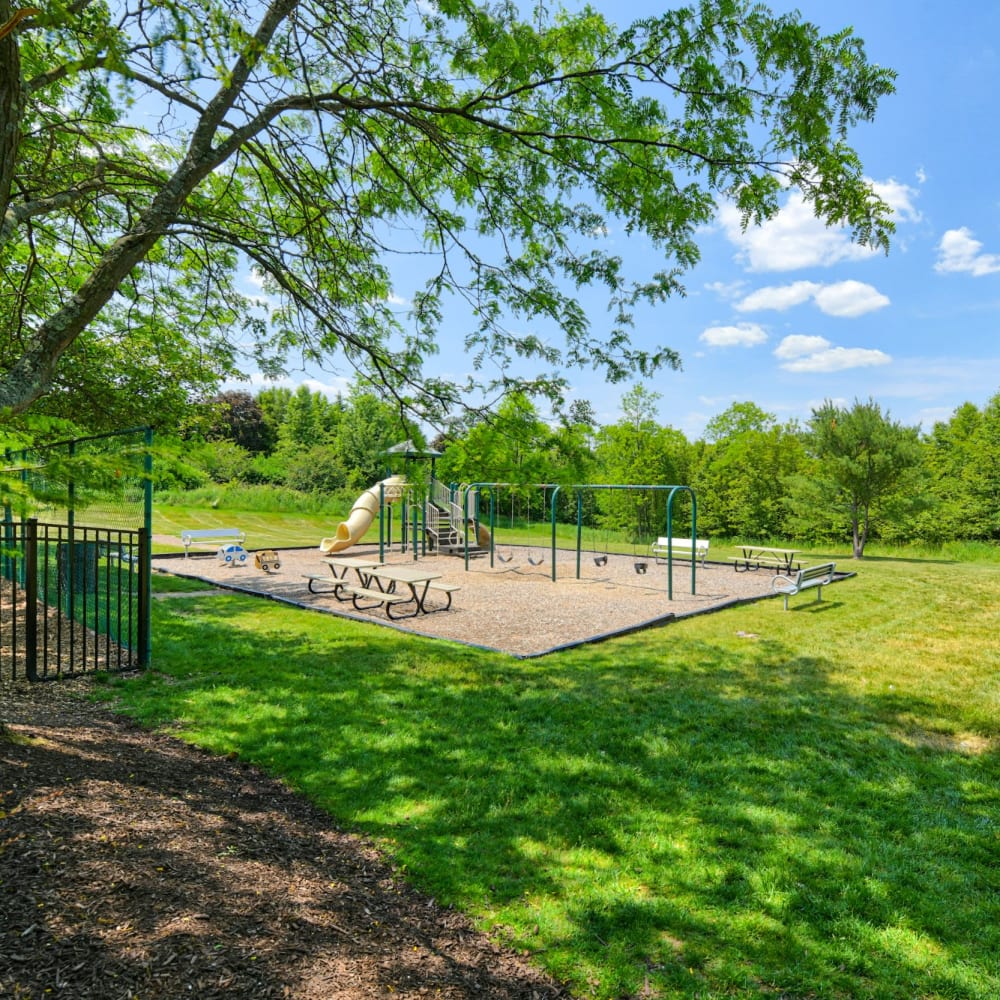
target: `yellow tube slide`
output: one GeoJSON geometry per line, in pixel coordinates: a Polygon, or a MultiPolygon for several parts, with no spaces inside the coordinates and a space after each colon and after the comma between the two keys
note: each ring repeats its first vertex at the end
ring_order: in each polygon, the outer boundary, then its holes
{"type": "Polygon", "coordinates": [[[323,538],[319,546],[321,553],[330,554],[342,551],[359,542],[367,532],[378,512],[380,500],[383,494],[386,503],[390,503],[402,497],[406,483],[405,477],[394,476],[381,481],[363,493],[355,502],[347,519],[339,524],[333,537],[323,538]]]}

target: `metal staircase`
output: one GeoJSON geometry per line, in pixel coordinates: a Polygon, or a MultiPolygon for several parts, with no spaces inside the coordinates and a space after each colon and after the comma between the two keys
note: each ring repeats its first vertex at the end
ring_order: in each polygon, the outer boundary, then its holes
{"type": "MultiPolygon", "coordinates": [[[[462,508],[462,504],[453,499],[451,492],[442,484],[435,481],[432,486],[430,499],[427,506],[425,528],[429,550],[444,554],[464,556],[466,552],[466,534],[462,508]]],[[[473,556],[485,555],[487,550],[480,546],[474,529],[470,526],[468,545],[468,555],[473,556]]],[[[467,496],[470,515],[475,511],[478,498],[474,490],[467,496]]],[[[460,499],[465,489],[461,489],[457,494],[460,499]]]]}

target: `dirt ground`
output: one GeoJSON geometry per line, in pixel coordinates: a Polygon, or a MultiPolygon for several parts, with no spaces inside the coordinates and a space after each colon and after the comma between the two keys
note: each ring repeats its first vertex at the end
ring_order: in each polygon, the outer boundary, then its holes
{"type": "Polygon", "coordinates": [[[0,997],[22,999],[58,996],[79,1000],[159,1000],[185,998],[352,1000],[385,996],[546,1000],[570,995],[531,965],[529,956],[514,953],[472,929],[466,918],[409,888],[369,843],[343,831],[328,817],[252,767],[196,750],[166,735],[148,732],[83,700],[88,680],[29,685],[0,683],[0,718],[9,723],[6,737],[0,732],[0,997]]]}
{"type": "MultiPolygon", "coordinates": [[[[154,569],[200,579],[209,585],[243,590],[317,610],[526,657],[637,629],[664,625],[677,618],[771,595],[773,572],[735,572],[731,564],[711,563],[697,567],[693,595],[690,561],[676,560],[673,566],[673,596],[668,598],[667,566],[643,555],[611,555],[598,567],[591,552],[581,554],[579,578],[575,551],[559,550],[556,555],[556,581],[552,580],[551,552],[546,549],[509,547],[491,563],[487,556],[468,561],[456,556],[422,557],[415,563],[410,553],[384,552],[385,564],[417,566],[459,588],[449,609],[390,622],[382,609],[357,613],[350,602],[338,600],[322,582],[314,586],[325,593],[309,593],[307,574],[333,579],[317,548],[280,550],[280,571],[269,574],[255,568],[252,553],[243,566],[226,565],[210,552],[186,558],[167,556],[154,558],[154,569]],[[635,562],[645,567],[643,573],[636,573],[635,562]]],[[[356,546],[342,555],[378,559],[378,546],[356,546]]],[[[356,583],[352,570],[348,579],[356,583]]]]}

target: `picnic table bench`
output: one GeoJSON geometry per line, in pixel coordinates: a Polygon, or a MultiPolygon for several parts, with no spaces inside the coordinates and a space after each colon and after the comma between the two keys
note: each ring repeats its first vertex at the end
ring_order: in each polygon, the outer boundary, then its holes
{"type": "Polygon", "coordinates": [[[815,587],[817,591],[816,601],[822,600],[822,587],[834,581],[835,563],[831,562],[799,569],[794,577],[776,576],[772,582],[772,591],[783,594],[785,611],[789,609],[788,598],[797,594],[803,590],[815,587]]]}
{"type": "MultiPolygon", "coordinates": [[[[690,537],[675,537],[671,538],[663,536],[656,539],[650,546],[650,551],[657,564],[668,559],[668,552],[673,556],[690,559],[692,555],[692,541],[690,537]]],[[[709,550],[709,539],[696,539],[694,546],[694,558],[698,560],[703,567],[709,550]]]]}
{"type": "Polygon", "coordinates": [[[243,530],[236,528],[217,527],[213,528],[184,530],[181,534],[181,540],[184,550],[186,559],[189,554],[189,550],[192,545],[208,546],[214,548],[228,544],[234,544],[242,546],[247,536],[243,530]]]}
{"type": "Polygon", "coordinates": [[[730,558],[734,565],[734,569],[738,572],[753,569],[767,568],[774,569],[781,573],[790,574],[801,567],[795,560],[795,556],[802,550],[787,548],[762,546],[751,544],[740,545],[742,555],[730,558]]]}
{"type": "MultiPolygon", "coordinates": [[[[404,603],[409,603],[415,599],[412,595],[387,591],[372,587],[365,587],[350,585],[344,585],[340,591],[351,599],[354,606],[357,610],[370,610],[381,605],[385,607],[387,617],[392,618],[392,607],[397,604],[404,603]],[[359,597],[372,603],[359,604],[359,597]]],[[[419,613],[416,609],[409,615],[399,615],[399,617],[412,617],[419,613]]]]}
{"type": "Polygon", "coordinates": [[[348,571],[352,569],[357,573],[360,588],[369,587],[371,571],[383,565],[377,560],[354,557],[328,557],[323,560],[329,568],[328,574],[301,574],[307,579],[309,592],[315,594],[331,594],[338,600],[348,600],[351,596],[346,591],[351,585],[347,578],[348,571]]]}
{"type": "MultiPolygon", "coordinates": [[[[458,584],[448,583],[440,581],[431,581],[428,585],[427,591],[434,592],[443,593],[447,595],[446,603],[442,606],[433,608],[434,611],[450,609],[452,602],[452,597],[453,593],[462,587],[458,584]]],[[[430,609],[425,606],[423,609],[425,613],[430,613],[430,609]]]]}
{"type": "Polygon", "coordinates": [[[438,573],[432,573],[417,566],[390,566],[382,565],[370,570],[362,586],[343,586],[343,593],[350,596],[356,609],[369,610],[384,605],[387,617],[412,617],[450,608],[453,594],[461,585],[442,582],[438,573]],[[428,607],[425,601],[430,592],[445,594],[447,599],[442,607],[428,607]],[[404,612],[400,606],[413,603],[413,610],[404,612]],[[369,603],[360,603],[358,598],[369,603]],[[406,590],[398,589],[401,584],[406,590]]]}

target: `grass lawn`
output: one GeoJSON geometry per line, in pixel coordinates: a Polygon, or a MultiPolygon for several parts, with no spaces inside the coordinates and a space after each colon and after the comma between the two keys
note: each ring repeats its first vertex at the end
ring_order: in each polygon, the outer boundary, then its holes
{"type": "Polygon", "coordinates": [[[178,597],[154,603],[153,668],[141,677],[107,682],[121,710],[220,753],[235,753],[283,777],[344,822],[378,839],[419,887],[461,908],[569,983],[581,997],[925,999],[1000,997],[1000,560],[959,562],[934,556],[868,558],[856,565],[842,553],[816,552],[808,560],[834,559],[859,575],[825,590],[821,605],[804,593],[786,614],[779,598],[675,623],[665,628],[526,662],[236,595],[178,597]]]}

